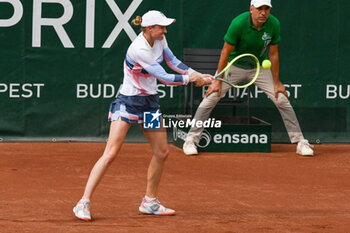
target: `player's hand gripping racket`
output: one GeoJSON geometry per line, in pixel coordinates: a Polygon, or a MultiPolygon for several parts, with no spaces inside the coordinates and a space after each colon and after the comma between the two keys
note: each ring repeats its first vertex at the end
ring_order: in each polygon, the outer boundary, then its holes
{"type": "Polygon", "coordinates": [[[222,81],[236,88],[244,88],[249,86],[255,82],[260,72],[260,65],[259,61],[255,55],[247,53],[240,55],[236,57],[219,73],[214,76],[214,79],[222,81]],[[232,83],[228,80],[228,72],[230,68],[235,62],[251,67],[252,69],[256,68],[256,72],[255,75],[251,81],[245,84],[241,85],[236,85],[232,83]],[[224,72],[224,78],[218,78],[223,74],[224,72]]]}

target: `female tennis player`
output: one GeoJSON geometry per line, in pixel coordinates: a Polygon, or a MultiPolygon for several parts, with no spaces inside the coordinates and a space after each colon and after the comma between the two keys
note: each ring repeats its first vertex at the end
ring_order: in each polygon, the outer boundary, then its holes
{"type": "Polygon", "coordinates": [[[166,133],[166,129],[150,130],[142,128],[143,118],[143,112],[156,111],[159,109],[159,97],[157,93],[157,79],[165,84],[176,85],[185,85],[190,82],[194,82],[198,86],[206,85],[211,83],[212,76],[196,72],[177,59],[169,48],[164,34],[168,33],[165,27],[175,22],[175,19],[167,18],[162,12],[152,10],[145,13],[142,17],[138,16],[132,21],[136,25],[141,25],[141,32],[128,48],[124,64],[124,78],[122,87],[118,96],[111,104],[109,113],[110,129],[108,141],[104,152],[93,168],[88,179],[82,198],[73,209],[75,216],[80,219],[87,221],[91,220],[90,209],[90,199],[92,195],[107,169],[111,164],[117,155],[123,143],[125,137],[132,123],[138,123],[142,129],[144,134],[151,145],[154,153],[148,168],[146,193],[142,200],[139,210],[141,213],[159,215],[174,215],[175,211],[161,205],[156,196],[164,164],[169,152],[166,133]],[[179,74],[169,74],[164,70],[160,64],[164,60],[167,62],[168,66],[179,74]]]}

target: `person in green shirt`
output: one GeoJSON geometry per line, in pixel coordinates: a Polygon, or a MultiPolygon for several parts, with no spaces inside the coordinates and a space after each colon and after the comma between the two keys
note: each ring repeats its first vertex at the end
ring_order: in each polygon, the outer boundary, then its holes
{"type": "MultiPolygon", "coordinates": [[[[259,59],[260,63],[267,58],[271,61],[271,69],[261,69],[259,76],[254,84],[264,91],[277,107],[281,115],[290,139],[292,143],[298,143],[296,153],[305,156],[314,156],[313,148],[303,136],[295,113],[288,99],[288,96],[284,86],[279,79],[279,61],[278,44],[280,41],[280,24],[279,20],[269,13],[272,7],[271,0],[252,0],[249,12],[243,13],[234,18],[230,25],[224,38],[224,45],[220,57],[217,70],[220,71],[233,59],[237,56],[244,53],[249,53],[253,54],[259,59]]],[[[198,108],[194,117],[198,121],[204,121],[209,118],[211,112],[217,103],[232,86],[218,80],[215,80],[208,88],[202,101],[198,108]]],[[[244,80],[251,81],[256,71],[248,67],[236,63],[230,67],[228,78],[230,82],[237,83],[244,80]]],[[[203,127],[200,128],[193,126],[188,133],[183,146],[184,153],[188,155],[194,155],[198,153],[195,143],[198,143],[201,135],[203,131],[203,127]]]]}

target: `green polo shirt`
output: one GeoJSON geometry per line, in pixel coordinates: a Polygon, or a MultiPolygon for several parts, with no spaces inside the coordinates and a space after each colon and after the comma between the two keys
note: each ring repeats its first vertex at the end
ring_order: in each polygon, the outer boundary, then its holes
{"type": "MultiPolygon", "coordinates": [[[[224,38],[225,42],[236,47],[231,53],[229,57],[229,62],[237,56],[244,53],[250,53],[255,55],[259,59],[260,63],[267,58],[268,46],[278,44],[280,40],[280,23],[277,18],[270,14],[267,21],[263,25],[259,30],[252,24],[250,12],[244,12],[233,19],[224,38]]],[[[252,67],[240,59],[235,64],[236,66],[247,69],[252,67]]]]}

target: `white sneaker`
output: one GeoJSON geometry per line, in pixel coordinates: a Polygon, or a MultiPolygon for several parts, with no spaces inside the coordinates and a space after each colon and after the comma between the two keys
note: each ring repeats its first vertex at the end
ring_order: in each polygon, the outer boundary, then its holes
{"type": "Polygon", "coordinates": [[[146,201],[145,197],[143,197],[142,200],[142,202],[139,208],[139,211],[142,213],[146,214],[161,215],[174,215],[175,213],[175,211],[171,209],[167,208],[160,204],[160,203],[157,198],[149,202],[146,201]]]}
{"type": "Polygon", "coordinates": [[[300,143],[297,144],[297,148],[296,153],[304,156],[313,156],[314,154],[314,152],[312,148],[314,147],[313,145],[309,144],[308,140],[304,139],[298,142],[300,143]]]}
{"type": "Polygon", "coordinates": [[[73,209],[73,211],[76,217],[80,219],[85,221],[89,221],[91,220],[90,207],[90,201],[89,201],[82,199],[81,199],[73,209]]]}
{"type": "Polygon", "coordinates": [[[186,155],[194,155],[198,154],[197,148],[196,147],[193,141],[185,141],[185,143],[183,145],[183,150],[186,155]]]}

